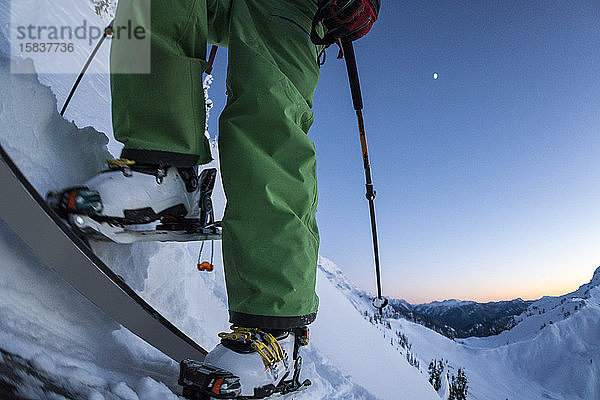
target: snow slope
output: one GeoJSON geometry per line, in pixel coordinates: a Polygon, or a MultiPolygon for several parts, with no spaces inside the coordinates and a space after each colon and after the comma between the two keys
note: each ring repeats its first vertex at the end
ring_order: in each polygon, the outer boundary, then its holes
{"type": "MultiPolygon", "coordinates": [[[[177,364],[108,318],[37,259],[12,231],[0,220],[0,348],[22,358],[52,382],[53,390],[31,372],[20,371],[18,377],[0,374],[0,382],[16,387],[22,398],[66,398],[113,399],[176,399],[177,364]]],[[[427,382],[426,376],[410,366],[379,334],[376,328],[364,320],[344,295],[321,273],[318,283],[318,292],[322,300],[320,315],[312,330],[312,342],[305,352],[304,377],[314,381],[309,391],[296,395],[296,399],[431,399],[439,398],[427,382]]],[[[58,116],[54,92],[39,83],[36,74],[11,75],[8,70],[8,60],[3,52],[6,47],[0,35],[0,142],[40,192],[83,182],[100,169],[103,160],[110,157],[106,147],[109,138],[92,127],[82,129],[58,116]]],[[[217,273],[201,274],[195,268],[199,244],[144,244],[126,246],[111,244],[94,244],[94,250],[142,296],[176,325],[206,348],[214,347],[218,332],[227,329],[226,299],[220,257],[216,259],[217,273]]],[[[103,99],[91,95],[85,102],[90,107],[103,99]]],[[[89,79],[107,79],[100,74],[89,79]]],[[[217,207],[224,207],[222,199],[217,207]]]]}
{"type": "Polygon", "coordinates": [[[463,342],[470,347],[483,349],[498,348],[502,349],[503,356],[510,360],[510,367],[520,375],[549,389],[563,395],[566,399],[600,399],[600,266],[596,271],[590,283],[581,286],[577,291],[558,297],[545,297],[532,304],[527,311],[519,317],[520,321],[516,327],[495,337],[485,338],[470,338],[463,342]]]}
{"type": "MultiPolygon", "coordinates": [[[[461,339],[454,341],[423,326],[403,319],[386,319],[376,324],[382,336],[390,339],[398,351],[410,354],[418,359],[421,370],[426,371],[430,361],[443,359],[447,364],[447,372],[455,376],[458,368],[464,368],[469,382],[468,399],[480,400],[497,399],[523,400],[536,399],[575,400],[599,400],[600,396],[600,270],[598,267],[590,283],[583,285],[575,292],[559,297],[545,297],[531,304],[526,312],[517,318],[518,324],[512,329],[491,337],[461,339]],[[397,339],[401,334],[407,339],[408,345],[397,339]]],[[[373,320],[373,313],[368,304],[368,295],[345,280],[339,269],[330,261],[322,259],[321,264],[327,270],[326,274],[351,301],[358,310],[373,320]]]]}
{"type": "MultiPolygon", "coordinates": [[[[97,54],[87,73],[86,78],[82,80],[79,88],[72,100],[65,117],[68,121],[73,121],[79,127],[92,126],[96,129],[110,135],[112,131],[111,118],[109,81],[102,73],[108,71],[109,59],[109,46],[103,45],[97,54]]],[[[37,71],[43,71],[39,76],[40,82],[47,86],[51,87],[58,101],[59,110],[65,101],[81,67],[89,55],[91,49],[76,45],[74,54],[68,56],[62,56],[54,62],[47,62],[37,66],[37,71]],[[65,73],[65,61],[74,64],[68,68],[71,73],[65,73]]],[[[107,26],[113,16],[114,7],[109,8],[109,13],[104,13],[100,17],[94,12],[92,2],[88,0],[62,1],[58,4],[50,0],[36,0],[40,10],[47,14],[45,18],[58,26],[77,26],[85,20],[96,26],[107,26]]],[[[0,36],[9,37],[8,24],[10,20],[12,3],[18,3],[14,0],[0,2],[0,36]]],[[[7,41],[0,40],[0,51],[7,55],[11,54],[7,41]]],[[[118,154],[121,146],[112,140],[108,149],[114,154],[118,154]]],[[[32,18],[32,22],[36,22],[36,18],[32,18]]]]}

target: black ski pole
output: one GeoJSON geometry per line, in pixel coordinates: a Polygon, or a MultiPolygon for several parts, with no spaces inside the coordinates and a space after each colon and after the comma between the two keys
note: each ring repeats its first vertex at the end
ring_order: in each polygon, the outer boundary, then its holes
{"type": "Polygon", "coordinates": [[[369,202],[371,225],[375,262],[375,266],[377,285],[377,298],[373,299],[373,304],[379,311],[380,316],[382,316],[384,307],[388,304],[388,300],[382,297],[381,281],[380,274],[379,250],[378,246],[376,222],[374,201],[376,194],[372,180],[364,120],[363,113],[363,103],[356,61],[354,50],[352,42],[346,39],[340,39],[340,43],[346,63],[352,98],[357,117],[359,131],[362,150],[366,184],[366,197],[369,202]]]}
{"type": "Polygon", "coordinates": [[[61,110],[60,115],[63,116],[71,100],[81,81],[93,59],[105,40],[108,36],[112,35],[113,27],[114,20],[112,20],[109,25],[105,28],[104,33],[89,57],[87,61],[82,69],[71,90],[61,110]]]}

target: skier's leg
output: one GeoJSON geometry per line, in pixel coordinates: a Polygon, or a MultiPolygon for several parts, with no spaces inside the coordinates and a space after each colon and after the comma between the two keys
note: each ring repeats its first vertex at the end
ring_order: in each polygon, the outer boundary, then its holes
{"type": "MultiPolygon", "coordinates": [[[[111,78],[114,136],[126,145],[121,156],[143,163],[157,164],[162,163],[175,166],[191,166],[211,161],[209,146],[204,134],[205,120],[204,95],[202,85],[202,74],[206,67],[206,44],[210,28],[217,26],[220,33],[227,25],[228,1],[222,0],[119,0],[115,26],[127,26],[130,19],[137,25],[141,25],[150,36],[151,52],[151,72],[146,74],[112,73],[111,78]],[[150,24],[141,17],[150,6],[150,24]]],[[[111,55],[111,70],[121,72],[127,69],[127,64],[132,58],[132,49],[125,40],[113,40],[111,55]]]]}
{"type": "Polygon", "coordinates": [[[317,198],[315,144],[306,136],[313,121],[312,100],[319,74],[316,51],[309,38],[310,24],[317,7],[312,0],[248,0],[232,2],[229,37],[228,103],[221,117],[219,144],[223,182],[228,202],[224,218],[223,249],[231,320],[234,324],[250,327],[283,329],[305,325],[314,320],[318,304],[315,292],[316,268],[319,240],[315,217],[317,198]]]}
{"type": "Polygon", "coordinates": [[[145,224],[165,217],[173,219],[199,219],[197,192],[198,182],[195,166],[211,160],[208,142],[204,135],[205,117],[205,106],[202,76],[207,64],[205,60],[207,38],[223,44],[227,41],[230,0],[121,0],[118,5],[117,16],[114,24],[111,57],[111,80],[113,115],[115,137],[126,145],[121,156],[135,161],[112,160],[110,169],[102,172],[79,188],[69,188],[52,194],[51,201],[56,211],[65,216],[69,214],[86,215],[87,227],[93,230],[106,232],[110,239],[116,240],[114,224],[100,223],[98,217],[115,219],[125,225],[145,224]],[[67,199],[80,199],[72,203],[67,199]]]}

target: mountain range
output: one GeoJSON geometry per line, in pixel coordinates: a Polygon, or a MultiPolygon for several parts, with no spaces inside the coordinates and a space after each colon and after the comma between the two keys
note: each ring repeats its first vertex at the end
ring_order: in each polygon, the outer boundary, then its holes
{"type": "Polygon", "coordinates": [[[525,311],[533,301],[525,301],[519,298],[511,301],[480,303],[472,301],[448,300],[432,302],[426,304],[412,305],[403,300],[391,299],[390,308],[386,315],[391,318],[404,318],[424,325],[450,338],[482,337],[495,335],[516,325],[515,317],[525,311]]]}

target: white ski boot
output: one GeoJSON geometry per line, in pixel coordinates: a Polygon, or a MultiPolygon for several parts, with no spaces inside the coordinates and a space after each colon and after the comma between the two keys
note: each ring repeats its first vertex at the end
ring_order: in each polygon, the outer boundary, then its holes
{"type": "Polygon", "coordinates": [[[67,219],[73,227],[87,235],[99,239],[106,239],[121,243],[131,243],[137,241],[173,241],[218,239],[220,233],[213,218],[211,196],[216,174],[216,169],[205,169],[199,179],[195,168],[182,168],[139,165],[132,161],[119,159],[109,161],[109,168],[79,187],[70,188],[59,192],[52,192],[47,195],[48,202],[59,215],[67,219]],[[152,223],[160,220],[161,224],[146,230],[132,229],[132,226],[152,223]]]}
{"type": "Polygon", "coordinates": [[[300,347],[308,344],[308,328],[295,329],[291,331],[283,331],[273,334],[257,329],[232,326],[232,333],[220,333],[221,343],[208,353],[203,363],[187,360],[182,361],[179,382],[184,388],[183,394],[186,398],[196,400],[206,400],[227,398],[236,399],[258,399],[265,398],[277,393],[282,394],[294,392],[310,385],[309,379],[299,383],[302,360],[298,353],[300,347]]]}

